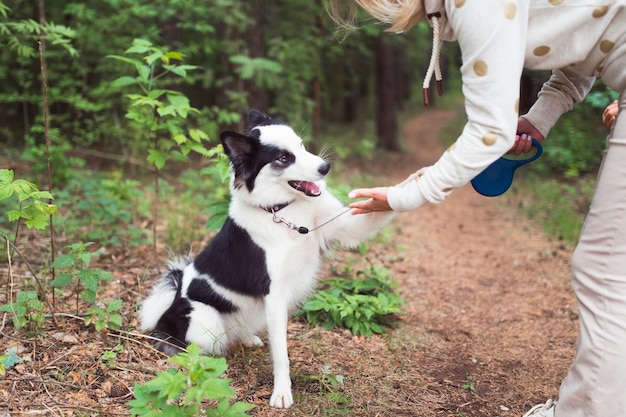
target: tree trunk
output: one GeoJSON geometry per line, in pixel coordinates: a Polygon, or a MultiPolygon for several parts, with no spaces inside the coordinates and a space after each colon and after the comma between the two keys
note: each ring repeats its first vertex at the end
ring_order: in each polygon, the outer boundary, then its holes
{"type": "MultiPolygon", "coordinates": [[[[252,19],[255,23],[248,26],[244,35],[244,40],[251,58],[266,57],[266,47],[264,38],[263,28],[266,27],[265,21],[266,11],[265,1],[261,0],[251,0],[250,14],[252,19]]],[[[266,113],[269,109],[269,99],[268,92],[258,86],[254,80],[245,80],[243,89],[248,95],[248,107],[257,109],[266,113]]]]}
{"type": "Polygon", "coordinates": [[[404,105],[410,98],[411,93],[410,80],[411,75],[409,71],[409,66],[407,60],[406,42],[394,42],[393,49],[393,53],[394,65],[393,69],[395,73],[394,80],[394,86],[396,105],[399,110],[403,109],[404,105]]]}
{"type": "Polygon", "coordinates": [[[398,141],[398,126],[396,112],[397,107],[396,92],[394,80],[396,73],[394,70],[394,59],[393,48],[383,35],[378,37],[375,42],[376,76],[376,127],[378,143],[378,147],[385,150],[396,151],[400,149],[398,141]]]}
{"type": "Polygon", "coordinates": [[[520,96],[519,111],[520,115],[527,113],[530,108],[534,103],[536,101],[538,92],[540,91],[545,81],[547,81],[550,75],[550,71],[532,71],[524,70],[521,77],[520,86],[520,96]]]}

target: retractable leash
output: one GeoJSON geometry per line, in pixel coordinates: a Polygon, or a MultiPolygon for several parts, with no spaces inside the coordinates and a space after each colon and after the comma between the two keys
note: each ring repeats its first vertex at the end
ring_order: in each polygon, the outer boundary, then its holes
{"type": "Polygon", "coordinates": [[[485,196],[492,197],[499,196],[508,190],[512,183],[514,175],[516,169],[533,161],[540,157],[542,153],[542,147],[539,141],[532,139],[532,144],[537,150],[536,154],[526,159],[519,160],[502,157],[491,164],[471,181],[473,188],[479,193],[485,196]]]}
{"type": "Polygon", "coordinates": [[[273,216],[273,221],[276,223],[282,223],[286,224],[289,229],[295,230],[302,234],[307,234],[320,228],[326,225],[351,210],[351,208],[348,208],[329,220],[314,228],[310,229],[306,227],[302,226],[299,227],[283,218],[284,217],[279,217],[276,213],[274,208],[271,208],[270,211],[273,216]]]}

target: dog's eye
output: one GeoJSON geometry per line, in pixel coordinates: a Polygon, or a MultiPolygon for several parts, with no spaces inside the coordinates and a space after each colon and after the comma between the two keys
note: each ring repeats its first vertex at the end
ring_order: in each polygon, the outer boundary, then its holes
{"type": "Polygon", "coordinates": [[[281,154],[277,159],[277,161],[284,164],[288,162],[289,161],[289,157],[285,154],[281,154]]]}

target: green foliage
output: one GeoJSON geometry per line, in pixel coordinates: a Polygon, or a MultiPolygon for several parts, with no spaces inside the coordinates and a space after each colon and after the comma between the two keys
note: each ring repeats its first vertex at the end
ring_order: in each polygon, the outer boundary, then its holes
{"type": "Polygon", "coordinates": [[[462,389],[470,391],[474,393],[476,392],[475,382],[475,378],[471,375],[468,373],[466,373],[466,382],[462,385],[462,389]]]}
{"type": "Polygon", "coordinates": [[[73,30],[65,26],[59,25],[49,22],[41,23],[31,19],[11,20],[12,9],[0,0],[0,35],[6,40],[6,45],[19,56],[24,57],[33,58],[38,56],[38,52],[35,46],[38,40],[43,39],[55,46],[60,46],[66,50],[70,55],[75,56],[79,53],[72,45],[72,40],[76,35],[73,30]]]}
{"type": "Polygon", "coordinates": [[[191,243],[204,238],[208,231],[216,231],[220,229],[228,215],[230,197],[228,185],[228,160],[221,150],[221,146],[210,149],[210,153],[216,152],[212,159],[213,163],[199,170],[190,169],[183,172],[177,178],[184,187],[177,187],[171,192],[176,193],[170,199],[168,194],[163,200],[185,201],[185,204],[176,204],[172,207],[166,206],[164,210],[168,226],[167,244],[176,251],[188,251],[191,243]],[[199,227],[199,213],[210,214],[205,227],[199,227]],[[186,233],[181,233],[182,229],[186,233]]]}
{"type": "Polygon", "coordinates": [[[14,174],[12,170],[4,169],[0,169],[0,201],[7,200],[15,195],[18,200],[17,208],[12,210],[7,210],[7,217],[9,221],[18,221],[22,218],[27,227],[41,230],[46,228],[49,223],[50,215],[56,213],[57,207],[46,200],[52,199],[51,193],[44,191],[40,191],[36,185],[28,181],[21,179],[14,179],[14,174]]]}
{"type": "MultiPolygon", "coordinates": [[[[246,27],[241,23],[246,17],[240,12],[245,5],[243,1],[196,2],[189,0],[101,0],[46,2],[46,18],[48,22],[65,22],[75,35],[72,45],[79,54],[68,61],[66,52],[51,41],[46,51],[51,129],[53,144],[57,146],[76,145],[128,154],[141,151],[134,142],[137,131],[120,117],[124,104],[118,88],[111,88],[111,81],[127,74],[126,63],[114,60],[104,60],[103,56],[118,54],[130,45],[133,39],[141,37],[155,44],[165,44],[181,48],[181,52],[196,62],[210,65],[209,69],[201,69],[192,75],[187,72],[185,80],[168,80],[167,88],[179,90],[204,106],[201,110],[202,118],[195,127],[212,137],[217,133],[216,123],[221,104],[213,96],[213,89],[228,90],[217,85],[222,71],[216,58],[225,45],[234,43],[230,37],[215,36],[217,24],[225,31],[246,27]]],[[[8,143],[20,148],[32,148],[42,143],[42,107],[39,63],[35,58],[19,55],[9,47],[0,50],[0,76],[4,81],[0,89],[0,104],[4,107],[0,118],[0,133],[8,139],[8,143]]],[[[11,22],[35,22],[39,17],[39,11],[36,3],[17,0],[7,18],[11,22]]],[[[22,39],[22,44],[37,45],[28,39],[22,39]]]]}
{"type": "Polygon", "coordinates": [[[28,357],[20,358],[17,354],[17,348],[10,348],[5,350],[4,354],[0,355],[0,377],[6,375],[6,370],[12,367],[17,364],[25,361],[29,361],[31,359],[28,357]]]}
{"type": "Polygon", "coordinates": [[[83,241],[88,239],[97,242],[102,245],[111,245],[115,246],[146,243],[146,230],[136,225],[149,217],[150,198],[146,197],[140,181],[124,178],[121,171],[98,173],[83,170],[72,174],[65,187],[56,191],[55,195],[60,204],[60,215],[56,220],[56,230],[62,230],[69,240],[83,241]]]}
{"type": "Polygon", "coordinates": [[[597,85],[593,91],[589,93],[585,99],[586,102],[594,108],[598,109],[603,111],[610,103],[617,99],[618,99],[619,95],[616,91],[604,88],[599,85],[597,85]]]}
{"type": "Polygon", "coordinates": [[[51,181],[55,188],[64,186],[70,181],[76,170],[82,168],[85,164],[84,160],[70,155],[72,147],[69,143],[63,141],[58,135],[59,133],[57,129],[52,129],[50,135],[52,146],[49,150],[42,144],[38,144],[36,138],[44,136],[43,128],[36,127],[32,127],[30,132],[34,134],[25,137],[26,147],[20,158],[30,166],[30,176],[37,179],[46,178],[49,158],[51,169],[51,181]]]}
{"type": "Polygon", "coordinates": [[[0,311],[8,312],[13,314],[13,323],[16,329],[24,328],[28,336],[35,336],[40,333],[45,321],[43,310],[43,304],[39,299],[37,292],[33,291],[22,291],[17,294],[17,301],[5,304],[0,306],[0,311]]]}
{"type": "Polygon", "coordinates": [[[342,375],[334,374],[331,370],[329,365],[325,365],[322,370],[321,375],[312,377],[314,379],[319,381],[320,385],[320,391],[330,392],[334,392],[343,387],[344,387],[344,378],[342,375]]]}
{"type": "Polygon", "coordinates": [[[280,79],[281,81],[282,68],[280,64],[266,58],[252,58],[245,55],[236,55],[229,58],[232,63],[237,65],[236,70],[240,77],[244,80],[254,79],[257,85],[264,88],[275,88],[281,84],[280,79]]]}
{"type": "MultiPolygon", "coordinates": [[[[546,158],[539,159],[553,170],[560,172],[567,178],[576,178],[582,174],[591,172],[599,166],[605,144],[606,132],[597,131],[594,133],[589,131],[589,129],[582,129],[580,120],[577,120],[570,117],[566,117],[559,123],[558,127],[549,137],[550,142],[544,148],[546,158]]],[[[600,120],[600,116],[598,114],[596,122],[600,120]]],[[[579,116],[583,119],[587,116],[579,116]]]]}
{"type": "Polygon", "coordinates": [[[92,241],[87,243],[74,243],[69,246],[69,253],[59,257],[49,266],[58,270],[56,277],[50,283],[51,287],[62,288],[66,288],[72,285],[76,285],[77,299],[79,294],[86,302],[92,304],[96,302],[96,298],[98,287],[101,282],[110,280],[112,277],[109,272],[98,269],[94,269],[88,268],[92,258],[99,256],[99,252],[90,252],[86,249],[94,243],[92,241]]]}
{"type": "MultiPolygon", "coordinates": [[[[127,104],[120,90],[138,86],[138,80],[158,75],[145,70],[153,64],[167,73],[160,86],[148,88],[168,90],[163,97],[155,97],[143,91],[145,112],[132,109],[141,118],[153,117],[150,108],[178,116],[186,105],[199,111],[189,113],[189,126],[168,126],[185,136],[186,144],[171,145],[176,154],[170,156],[165,147],[151,145],[150,159],[157,167],[168,158],[177,159],[187,146],[197,146],[197,141],[188,134],[194,128],[213,140],[220,129],[241,123],[235,119],[252,105],[279,116],[302,134],[311,133],[314,108],[324,117],[344,121],[349,114],[370,115],[373,101],[367,99],[375,74],[373,38],[381,34],[381,26],[370,21],[339,43],[332,36],[336,28],[321,3],[298,0],[288,0],[268,4],[243,0],[196,1],[188,0],[71,0],[64,2],[46,2],[46,22],[63,22],[66,27],[45,23],[50,46],[46,52],[51,129],[53,145],[69,150],[83,147],[134,156],[147,153],[146,132],[135,121],[123,118],[127,104]],[[188,98],[188,102],[169,101],[172,90],[188,98]],[[179,52],[161,66],[159,53],[179,52]],[[101,58],[119,55],[133,42],[123,60],[101,58]],[[349,110],[351,103],[367,103],[361,109],[349,110]],[[185,56],[185,64],[173,63],[172,59],[185,56]],[[66,51],[71,46],[76,53],[68,60],[66,51]],[[264,96],[260,101],[255,92],[264,96]],[[129,74],[128,65],[135,71],[129,74]]],[[[0,119],[0,132],[12,146],[30,151],[42,143],[42,105],[39,67],[31,52],[17,54],[15,49],[0,50],[0,103],[4,107],[0,119]]],[[[20,45],[34,45],[30,38],[41,32],[38,22],[40,12],[36,3],[17,0],[1,9],[5,29],[20,23],[30,35],[20,40],[20,45]]],[[[404,36],[386,35],[411,47],[407,68],[420,68],[427,59],[422,52],[428,46],[427,25],[404,36]]],[[[408,76],[419,79],[421,71],[411,71],[408,76]]],[[[169,131],[163,130],[155,137],[173,136],[169,131]]],[[[30,163],[38,162],[34,154],[28,153],[30,163]]],[[[67,163],[68,159],[59,158],[55,163],[67,163]]]]}
{"type": "Polygon", "coordinates": [[[323,289],[316,292],[301,308],[297,315],[302,316],[309,322],[315,325],[320,325],[327,330],[336,327],[349,329],[354,335],[363,335],[368,337],[375,333],[380,334],[384,332],[386,327],[393,327],[393,315],[401,313],[401,306],[405,303],[401,296],[395,293],[397,285],[388,274],[388,269],[371,265],[367,270],[357,272],[357,277],[338,277],[325,281],[323,289]]]}
{"type": "Polygon", "coordinates": [[[116,361],[118,353],[122,353],[124,351],[124,347],[121,345],[116,345],[114,348],[105,352],[101,355],[100,360],[107,368],[111,369],[116,366],[116,361]]]}
{"type": "Polygon", "coordinates": [[[534,163],[532,167],[541,172],[555,172],[561,174],[567,178],[576,178],[584,174],[592,173],[599,167],[606,140],[607,133],[601,122],[601,116],[604,109],[618,95],[613,91],[609,90],[598,84],[582,103],[576,104],[573,110],[563,116],[551,131],[544,146],[544,156],[534,163]]]}
{"type": "Polygon", "coordinates": [[[134,399],[126,403],[131,407],[130,412],[132,416],[165,416],[175,417],[184,416],[195,417],[201,415],[211,416],[236,417],[246,416],[248,411],[255,406],[241,401],[231,405],[229,400],[234,396],[234,390],[229,386],[230,380],[220,377],[227,369],[227,364],[225,358],[219,358],[203,356],[200,347],[192,344],[187,348],[187,352],[172,357],[168,360],[180,369],[171,368],[167,371],[158,373],[155,378],[143,384],[136,383],[134,387],[134,399]],[[214,402],[215,406],[207,405],[206,400],[214,402]]]}
{"type": "Polygon", "coordinates": [[[76,32],[68,27],[54,23],[55,19],[48,16],[45,22],[39,22],[39,10],[35,2],[11,1],[11,8],[4,2],[0,2],[0,37],[2,45],[8,47],[0,49],[0,77],[3,81],[3,85],[0,89],[0,105],[4,106],[0,120],[0,134],[5,137],[7,143],[21,144],[32,138],[31,126],[42,126],[41,74],[39,59],[39,40],[45,40],[46,57],[56,56],[68,63],[68,53],[72,62],[80,53],[75,47],[76,32]]]}
{"type": "Polygon", "coordinates": [[[228,201],[220,201],[212,204],[207,207],[205,211],[211,215],[207,221],[206,229],[215,231],[220,230],[228,217],[229,203],[228,201]]]}
{"type": "Polygon", "coordinates": [[[208,230],[219,230],[222,226],[228,216],[230,198],[228,185],[230,176],[229,167],[229,161],[221,146],[209,150],[214,163],[200,170],[200,174],[204,177],[213,179],[211,199],[204,212],[211,214],[206,226],[208,230]]]}
{"type": "Polygon", "coordinates": [[[188,115],[200,112],[190,105],[189,99],[182,93],[173,89],[157,88],[159,81],[173,76],[183,78],[187,77],[187,72],[196,68],[195,66],[178,64],[184,58],[182,53],[154,46],[150,41],[143,39],[135,39],[131,47],[125,51],[125,55],[141,55],[142,59],[132,58],[125,56],[110,55],[109,57],[134,66],[136,74],[132,76],[121,76],[112,83],[112,88],[122,88],[130,86],[137,86],[141,93],[126,94],[131,103],[125,116],[139,125],[137,130],[144,132],[143,139],[149,148],[147,162],[160,170],[168,160],[187,161],[187,156],[191,150],[207,157],[207,151],[203,144],[209,140],[208,136],[201,130],[193,128],[187,129],[185,125],[188,115]]]}
{"type": "Polygon", "coordinates": [[[87,312],[88,316],[84,319],[85,325],[93,324],[95,328],[98,332],[105,328],[113,330],[117,330],[121,328],[122,324],[122,317],[119,312],[122,307],[122,300],[116,298],[115,300],[109,301],[104,308],[97,305],[92,306],[87,312]]]}
{"type": "Polygon", "coordinates": [[[591,201],[595,181],[593,177],[578,178],[573,182],[568,182],[531,176],[525,182],[524,188],[529,194],[529,200],[522,200],[519,204],[520,211],[540,224],[547,233],[571,245],[576,243],[591,201]]]}
{"type": "MultiPolygon", "coordinates": [[[[119,55],[134,39],[141,38],[152,45],[167,45],[169,49],[178,51],[197,68],[190,72],[181,64],[166,79],[162,89],[177,91],[188,97],[190,106],[199,109],[192,127],[214,139],[220,128],[236,123],[243,127],[234,117],[245,113],[251,105],[259,106],[293,125],[300,134],[313,133],[311,121],[317,113],[326,119],[344,120],[371,115],[371,88],[375,74],[375,53],[372,40],[381,35],[381,26],[371,21],[364,22],[364,29],[354,32],[339,43],[332,36],[336,28],[321,3],[291,0],[268,4],[243,0],[228,0],[196,2],[189,0],[135,0],[71,1],[45,4],[48,21],[64,21],[76,33],[74,45],[80,57],[67,61],[56,50],[48,51],[49,98],[55,146],[75,145],[133,155],[146,153],[145,141],[135,141],[143,131],[136,124],[119,118],[125,104],[119,88],[129,87],[138,76],[127,72],[126,66],[135,64],[116,59],[102,60],[103,56],[119,55]],[[184,77],[175,77],[176,70],[184,77]]],[[[41,111],[40,88],[37,69],[32,60],[13,61],[13,57],[6,53],[0,56],[0,73],[7,82],[0,90],[0,102],[9,104],[4,118],[10,123],[0,124],[10,143],[20,147],[26,142],[31,149],[41,142],[41,111]]],[[[426,59],[422,51],[429,46],[428,36],[430,28],[425,23],[405,36],[385,34],[408,50],[406,68],[420,68],[426,59]]],[[[17,2],[12,20],[37,20],[39,12],[36,5],[17,2]]],[[[160,148],[148,155],[158,166],[167,150],[160,148]]],[[[410,71],[405,75],[420,79],[420,71],[410,71]]]]}

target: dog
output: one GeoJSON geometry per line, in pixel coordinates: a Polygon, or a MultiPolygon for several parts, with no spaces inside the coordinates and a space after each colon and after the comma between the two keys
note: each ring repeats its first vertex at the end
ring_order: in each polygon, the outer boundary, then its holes
{"type": "Polygon", "coordinates": [[[293,404],[287,344],[288,317],[291,310],[299,306],[315,288],[318,271],[323,255],[335,246],[353,247],[382,228],[393,216],[391,212],[354,215],[326,190],[324,179],[330,169],[330,163],[305,149],[302,139],[288,126],[257,110],[251,110],[248,117],[248,132],[244,134],[228,131],[221,132],[220,140],[230,163],[230,185],[231,199],[228,218],[220,231],[195,259],[179,258],[172,260],[153,291],[141,304],[139,315],[142,330],[155,336],[157,348],[169,354],[175,354],[190,343],[196,343],[208,354],[225,355],[231,345],[240,342],[248,346],[264,345],[257,333],[266,329],[273,363],[274,386],[269,405],[278,408],[288,408],[293,404]]]}

